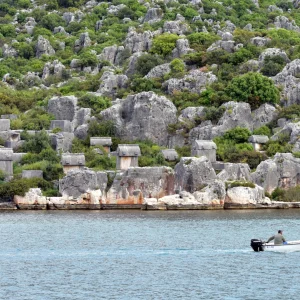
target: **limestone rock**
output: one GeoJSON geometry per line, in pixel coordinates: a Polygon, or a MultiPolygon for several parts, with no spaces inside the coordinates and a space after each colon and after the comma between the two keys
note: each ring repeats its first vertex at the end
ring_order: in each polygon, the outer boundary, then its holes
{"type": "Polygon", "coordinates": [[[253,37],[255,38],[251,38],[250,42],[256,46],[259,47],[263,47],[267,45],[271,40],[270,38],[264,37],[253,37]]]}
{"type": "Polygon", "coordinates": [[[260,65],[263,65],[264,61],[266,57],[280,56],[287,62],[289,62],[290,61],[285,51],[282,50],[277,48],[269,48],[265,50],[260,54],[259,59],[260,65]]]}
{"type": "Polygon", "coordinates": [[[46,209],[46,203],[47,205],[46,197],[42,196],[42,192],[40,188],[30,188],[28,192],[26,192],[24,198],[23,196],[15,195],[14,198],[14,202],[17,206],[21,207],[32,206],[40,206],[46,209]]]}
{"type": "Polygon", "coordinates": [[[224,168],[217,176],[220,180],[225,181],[251,181],[251,171],[249,165],[245,163],[224,163],[224,168]]]}
{"type": "Polygon", "coordinates": [[[266,191],[270,193],[277,187],[284,188],[288,188],[293,187],[300,184],[300,159],[296,158],[290,153],[277,153],[273,159],[269,159],[260,163],[254,173],[252,173],[252,180],[257,184],[263,187],[266,191]]]}
{"type": "Polygon", "coordinates": [[[125,75],[115,75],[113,72],[107,71],[105,72],[104,72],[100,80],[101,82],[99,89],[100,90],[96,91],[102,95],[107,96],[114,98],[119,90],[127,87],[128,79],[129,78],[125,75]]]}
{"type": "Polygon", "coordinates": [[[119,5],[111,5],[107,10],[108,13],[110,14],[117,15],[119,11],[127,7],[125,6],[127,5],[121,4],[119,5]]]}
{"type": "Polygon", "coordinates": [[[54,115],[56,120],[68,120],[72,122],[74,120],[76,112],[77,102],[77,98],[74,96],[65,96],[61,97],[54,97],[49,100],[48,105],[48,112],[54,115]]]}
{"type": "Polygon", "coordinates": [[[174,123],[178,120],[176,116],[177,110],[173,103],[164,96],[159,96],[152,92],[144,92],[133,95],[127,96],[127,98],[122,100],[118,99],[113,106],[101,112],[102,119],[113,121],[116,127],[116,135],[125,140],[144,140],[148,139],[160,145],[166,145],[168,133],[168,125],[174,123]]]}
{"type": "Polygon", "coordinates": [[[101,190],[102,194],[105,194],[105,190],[107,186],[108,179],[107,178],[107,174],[104,172],[99,172],[101,171],[96,172],[88,169],[81,170],[73,170],[69,171],[65,177],[59,180],[59,190],[63,197],[68,197],[79,198],[83,194],[95,190],[101,190]]]}
{"type": "Polygon", "coordinates": [[[181,35],[188,33],[190,31],[190,27],[185,23],[180,20],[176,20],[178,21],[166,21],[163,26],[163,32],[165,33],[169,33],[181,35]]]}
{"type": "Polygon", "coordinates": [[[65,31],[64,27],[60,26],[56,27],[55,27],[53,31],[54,34],[60,33],[66,35],[70,35],[65,31]]]}
{"type": "Polygon", "coordinates": [[[49,41],[42,36],[40,35],[38,38],[36,46],[36,57],[39,58],[44,54],[47,55],[54,55],[55,53],[55,52],[52,46],[51,46],[49,41]]]}
{"type": "Polygon", "coordinates": [[[152,40],[154,36],[154,33],[150,31],[146,31],[142,33],[137,33],[134,28],[130,28],[124,43],[126,49],[127,48],[132,53],[148,51],[150,50],[152,44],[152,40]]]}
{"type": "Polygon", "coordinates": [[[59,78],[61,78],[64,70],[65,70],[65,66],[60,62],[57,60],[52,61],[54,62],[47,62],[44,66],[42,78],[43,79],[45,80],[46,79],[51,75],[53,75],[59,78]]]}
{"type": "Polygon", "coordinates": [[[72,149],[72,144],[74,137],[74,133],[66,132],[60,132],[56,134],[49,134],[50,137],[51,145],[57,152],[70,152],[72,149]]]}
{"type": "Polygon", "coordinates": [[[75,41],[74,49],[76,53],[77,52],[81,50],[83,48],[91,46],[91,40],[89,36],[88,32],[86,32],[81,34],[79,39],[75,41]]]}
{"type": "Polygon", "coordinates": [[[2,48],[3,57],[5,58],[10,57],[17,57],[18,55],[17,51],[13,47],[6,44],[4,44],[2,48]]]}
{"type": "Polygon", "coordinates": [[[181,79],[173,78],[172,78],[168,80],[163,83],[163,86],[168,94],[173,94],[175,90],[176,91],[183,91],[188,90],[189,92],[201,94],[200,93],[205,90],[206,86],[207,85],[217,81],[217,77],[211,72],[203,72],[200,70],[192,70],[186,75],[181,79]]]}
{"type": "Polygon", "coordinates": [[[290,21],[287,17],[283,16],[277,16],[275,19],[274,26],[275,24],[276,29],[282,28],[287,30],[291,30],[299,32],[300,30],[299,26],[297,26],[296,22],[294,20],[290,21]]]}
{"type": "Polygon", "coordinates": [[[110,63],[113,65],[118,65],[120,62],[120,57],[123,51],[124,51],[124,47],[123,46],[119,46],[113,45],[114,46],[105,47],[100,55],[97,56],[99,60],[111,62],[110,63]]]}
{"type": "Polygon", "coordinates": [[[186,39],[178,39],[176,42],[176,48],[174,48],[172,52],[172,56],[173,58],[177,58],[192,52],[194,52],[194,50],[189,47],[189,41],[186,39]]]}
{"type": "Polygon", "coordinates": [[[252,110],[253,120],[253,129],[255,129],[259,128],[264,125],[272,121],[277,117],[278,113],[278,112],[275,107],[269,104],[263,104],[257,109],[253,111],[252,110]]]}
{"type": "Polygon", "coordinates": [[[168,195],[174,194],[174,171],[169,167],[144,167],[142,168],[137,167],[133,168],[130,168],[123,173],[117,174],[113,182],[112,187],[108,190],[105,204],[142,204],[144,198],[159,198],[168,195]]]}
{"type": "Polygon", "coordinates": [[[130,76],[134,75],[136,71],[137,62],[139,57],[145,53],[141,52],[137,52],[133,54],[132,54],[129,59],[128,63],[128,67],[126,71],[125,70],[125,75],[130,76]]]}
{"type": "Polygon", "coordinates": [[[156,66],[152,69],[150,70],[148,74],[143,77],[149,79],[158,78],[163,78],[163,76],[171,72],[170,65],[169,63],[167,63],[160,65],[156,66]]]}
{"type": "Polygon", "coordinates": [[[147,22],[150,24],[152,24],[161,20],[163,16],[163,13],[161,8],[149,8],[145,16],[143,21],[144,23],[147,22]]]}
{"type": "Polygon", "coordinates": [[[193,197],[194,196],[196,201],[200,202],[201,204],[210,205],[223,205],[225,200],[226,193],[225,184],[224,182],[219,180],[215,180],[206,187],[200,191],[197,191],[193,193],[193,197]]]}
{"type": "Polygon", "coordinates": [[[260,187],[256,185],[255,188],[245,187],[237,187],[229,188],[227,191],[225,202],[225,207],[234,207],[247,208],[247,207],[251,208],[258,204],[263,204],[270,203],[269,199],[265,197],[263,188],[260,187]]]}
{"type": "Polygon", "coordinates": [[[205,107],[199,106],[201,107],[188,107],[182,110],[181,113],[178,118],[178,121],[185,123],[186,122],[194,122],[195,118],[199,117],[204,116],[205,112],[205,107]]]}
{"type": "Polygon", "coordinates": [[[174,170],[175,172],[175,189],[181,191],[186,191],[192,193],[203,188],[203,185],[207,185],[213,181],[217,178],[214,170],[210,161],[205,157],[203,156],[199,158],[191,157],[185,157],[181,158],[180,162],[176,165],[174,170]]]}
{"type": "Polygon", "coordinates": [[[27,74],[23,77],[22,82],[26,84],[29,87],[37,86],[41,84],[41,80],[37,73],[31,72],[27,72],[27,74]]]}

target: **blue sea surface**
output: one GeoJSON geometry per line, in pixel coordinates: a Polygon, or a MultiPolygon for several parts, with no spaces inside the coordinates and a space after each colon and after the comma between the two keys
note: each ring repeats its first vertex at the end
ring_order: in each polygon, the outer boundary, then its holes
{"type": "Polygon", "coordinates": [[[250,239],[255,238],[266,239],[281,228],[287,240],[300,240],[300,210],[244,210],[242,211],[169,211],[165,212],[129,211],[4,211],[0,213],[0,299],[24,300],[47,299],[214,299],[300,299],[300,252],[287,253],[253,252],[250,246],[250,239]]]}

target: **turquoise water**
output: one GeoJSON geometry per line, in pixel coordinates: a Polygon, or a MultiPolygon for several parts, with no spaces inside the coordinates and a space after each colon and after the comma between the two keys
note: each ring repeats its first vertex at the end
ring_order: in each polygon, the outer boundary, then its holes
{"type": "Polygon", "coordinates": [[[273,299],[299,299],[300,252],[281,254],[268,252],[254,253],[249,246],[251,237],[266,239],[278,229],[283,229],[287,240],[300,239],[300,210],[263,210],[261,211],[181,211],[157,212],[135,211],[45,211],[17,211],[0,213],[0,230],[1,234],[0,253],[0,299],[26,300],[33,299],[226,299],[265,299],[269,296],[273,299]]]}

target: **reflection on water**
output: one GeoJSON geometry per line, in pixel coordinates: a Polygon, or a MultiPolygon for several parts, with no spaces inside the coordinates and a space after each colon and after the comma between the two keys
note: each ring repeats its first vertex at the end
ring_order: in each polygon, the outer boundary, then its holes
{"type": "Polygon", "coordinates": [[[176,211],[162,212],[128,211],[17,211],[0,213],[1,242],[0,247],[0,299],[129,299],[265,299],[266,297],[292,299],[298,299],[300,288],[297,284],[293,284],[300,268],[300,252],[284,254],[272,253],[255,253],[250,249],[250,238],[259,238],[266,239],[279,229],[283,229],[285,237],[289,240],[300,240],[300,210],[262,210],[244,211],[176,211]]]}

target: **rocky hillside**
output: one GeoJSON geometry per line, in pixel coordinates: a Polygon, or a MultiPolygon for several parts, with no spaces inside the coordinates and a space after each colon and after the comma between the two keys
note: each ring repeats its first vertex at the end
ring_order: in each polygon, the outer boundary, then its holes
{"type": "MultiPolygon", "coordinates": [[[[167,166],[173,168],[182,156],[191,156],[191,146],[198,140],[213,140],[217,147],[217,160],[232,163],[247,163],[253,171],[267,159],[272,160],[276,153],[293,153],[293,157],[300,157],[300,1],[296,0],[160,0],[115,0],[111,1],[61,0],[2,0],[0,6],[0,113],[0,145],[14,148],[14,153],[27,153],[18,157],[10,174],[18,187],[22,181],[19,176],[26,170],[42,170],[44,175],[38,183],[49,195],[57,195],[58,179],[62,177],[61,154],[66,152],[84,153],[86,166],[94,170],[115,170],[116,158],[91,145],[90,137],[112,137],[111,151],[116,151],[118,144],[139,144],[141,151],[139,166],[167,166]],[[160,151],[169,148],[175,148],[179,156],[171,162],[160,151]]],[[[0,175],[0,181],[8,178],[5,169],[0,175]]],[[[24,189],[34,184],[26,182],[24,189]]],[[[297,179],[292,186],[298,184],[297,179]]]]}

